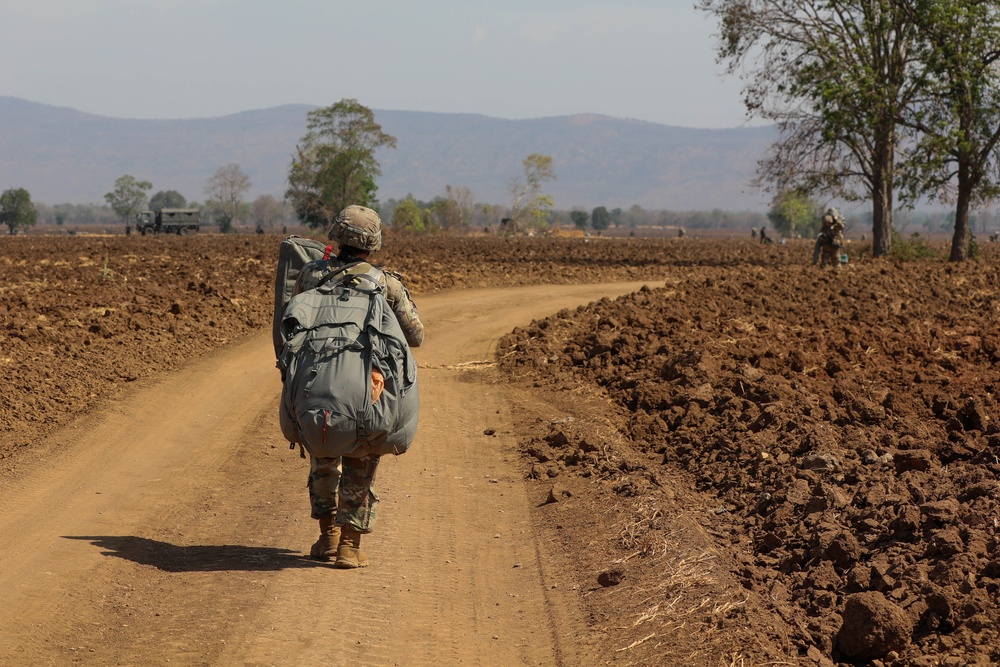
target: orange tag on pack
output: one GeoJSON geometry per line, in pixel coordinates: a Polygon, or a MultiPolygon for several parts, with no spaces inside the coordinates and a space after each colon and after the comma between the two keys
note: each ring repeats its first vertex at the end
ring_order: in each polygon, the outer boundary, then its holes
{"type": "Polygon", "coordinates": [[[371,402],[374,403],[378,400],[382,393],[384,388],[384,376],[378,369],[373,368],[371,372],[371,402]]]}

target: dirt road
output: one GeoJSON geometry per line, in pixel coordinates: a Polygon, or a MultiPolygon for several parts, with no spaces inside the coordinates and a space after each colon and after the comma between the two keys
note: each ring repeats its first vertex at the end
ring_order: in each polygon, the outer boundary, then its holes
{"type": "Polygon", "coordinates": [[[408,455],[383,461],[377,487],[382,499],[376,533],[365,541],[372,567],[344,572],[302,557],[315,536],[315,523],[308,518],[304,462],[282,442],[276,423],[278,381],[267,331],[135,390],[129,397],[57,432],[20,468],[17,477],[0,481],[0,665],[577,665],[590,663],[584,622],[573,593],[563,586],[531,528],[528,499],[514,460],[507,391],[476,369],[489,359],[496,339],[514,327],[564,308],[639,288],[636,283],[458,291],[418,298],[429,339],[420,351],[422,408],[419,438],[408,455]]]}

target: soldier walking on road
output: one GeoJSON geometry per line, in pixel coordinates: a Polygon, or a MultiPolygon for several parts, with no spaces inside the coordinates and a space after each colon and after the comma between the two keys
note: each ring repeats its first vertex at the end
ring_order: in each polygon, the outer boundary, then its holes
{"type": "MultiPolygon", "coordinates": [[[[326,458],[311,457],[308,484],[312,518],[319,521],[320,536],[310,549],[310,557],[323,561],[335,560],[335,568],[362,568],[368,565],[367,557],[360,549],[361,536],[372,531],[378,498],[372,489],[380,456],[369,454],[361,457],[345,456],[326,458]]],[[[304,265],[295,285],[296,294],[316,287],[324,276],[349,264],[360,261],[368,262],[372,253],[381,247],[381,221],[375,210],[351,204],[340,213],[330,229],[329,238],[339,243],[339,251],[335,257],[313,261],[304,265]]],[[[417,347],[423,342],[424,330],[415,305],[398,274],[382,269],[380,278],[386,299],[401,327],[407,342],[412,347],[417,347]]]]}

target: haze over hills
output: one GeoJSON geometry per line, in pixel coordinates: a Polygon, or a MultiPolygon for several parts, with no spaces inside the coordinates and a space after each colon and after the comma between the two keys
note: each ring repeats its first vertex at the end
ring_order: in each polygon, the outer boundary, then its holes
{"type": "MultiPolygon", "coordinates": [[[[629,207],[635,203],[647,209],[696,210],[765,210],[768,197],[747,187],[757,163],[776,136],[776,128],[696,129],[594,115],[581,115],[509,121],[482,115],[373,110],[384,130],[397,138],[397,149],[378,152],[383,174],[378,183],[380,200],[411,195],[427,200],[444,193],[446,185],[469,188],[477,202],[508,203],[510,180],[522,175],[522,159],[533,152],[552,156],[557,179],[544,189],[554,197],[557,208],[629,207]]],[[[127,174],[153,182],[153,191],[176,190],[191,200],[204,200],[204,183],[218,167],[237,162],[254,183],[249,199],[265,193],[282,198],[291,154],[304,131],[308,105],[287,105],[213,118],[173,120],[141,120],[104,117],[9,97],[0,97],[0,190],[22,186],[40,203],[101,203],[117,177],[127,174]]]]}

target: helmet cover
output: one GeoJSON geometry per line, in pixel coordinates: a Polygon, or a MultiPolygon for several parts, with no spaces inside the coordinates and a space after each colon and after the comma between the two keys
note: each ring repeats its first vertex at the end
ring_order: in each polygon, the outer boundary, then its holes
{"type": "Polygon", "coordinates": [[[334,221],[330,229],[329,238],[342,246],[349,246],[363,250],[374,251],[381,247],[381,219],[375,211],[366,207],[355,205],[351,205],[344,208],[334,221]]]}

